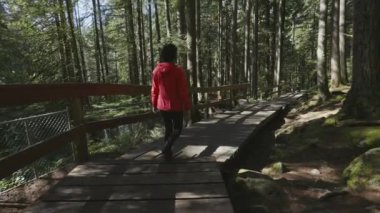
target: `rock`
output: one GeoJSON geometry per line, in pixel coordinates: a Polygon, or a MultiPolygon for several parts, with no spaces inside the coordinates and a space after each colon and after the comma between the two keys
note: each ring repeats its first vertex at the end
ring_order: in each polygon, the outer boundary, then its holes
{"type": "Polygon", "coordinates": [[[275,178],[279,176],[285,172],[286,170],[285,165],[281,162],[276,162],[267,167],[263,168],[261,172],[262,174],[267,175],[273,178],[275,178]]]}
{"type": "Polygon", "coordinates": [[[376,188],[380,186],[380,148],[376,148],[369,150],[363,154],[354,159],[344,171],[343,173],[343,177],[346,182],[348,187],[351,189],[359,191],[363,190],[367,188],[376,188]]]}
{"type": "Polygon", "coordinates": [[[310,172],[311,175],[319,175],[322,173],[317,169],[312,169],[310,172]]]}

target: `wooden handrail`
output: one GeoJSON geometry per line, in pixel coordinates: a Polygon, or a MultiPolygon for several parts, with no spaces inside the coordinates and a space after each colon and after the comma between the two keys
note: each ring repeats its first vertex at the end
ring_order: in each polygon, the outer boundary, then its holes
{"type": "Polygon", "coordinates": [[[0,85],[0,107],[9,106],[28,104],[47,101],[55,101],[79,97],[94,96],[117,95],[128,95],[132,96],[145,95],[150,95],[150,86],[131,85],[111,84],[72,83],[71,83],[67,83],[63,84],[41,84],[19,85],[0,85]]]}
{"type": "MultiPolygon", "coordinates": [[[[134,96],[150,94],[150,86],[127,85],[111,84],[84,84],[69,83],[65,84],[5,85],[0,85],[0,107],[28,104],[39,102],[71,99],[71,114],[75,127],[66,132],[33,145],[23,150],[0,159],[0,179],[9,176],[14,172],[64,145],[74,141],[79,153],[78,158],[86,159],[87,151],[87,141],[85,135],[86,133],[136,122],[158,117],[158,115],[150,112],[146,113],[86,123],[83,119],[83,112],[81,112],[81,102],[79,98],[89,96],[118,95],[127,95],[134,96]]],[[[234,90],[240,90],[248,88],[249,84],[242,84],[240,85],[229,85],[216,87],[202,88],[196,88],[191,91],[204,93],[217,91],[234,90]]],[[[212,102],[208,102],[194,106],[195,110],[208,107],[231,101],[231,99],[212,102]]]]}

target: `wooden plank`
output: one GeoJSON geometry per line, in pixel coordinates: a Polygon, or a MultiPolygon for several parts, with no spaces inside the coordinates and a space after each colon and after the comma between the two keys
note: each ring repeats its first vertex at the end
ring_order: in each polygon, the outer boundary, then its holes
{"type": "Polygon", "coordinates": [[[208,87],[202,88],[196,87],[198,88],[193,88],[192,87],[191,92],[196,93],[215,92],[219,91],[234,90],[239,90],[246,89],[250,86],[249,85],[248,83],[244,84],[227,85],[215,87],[208,87]]]}
{"type": "Polygon", "coordinates": [[[129,85],[113,84],[104,84],[82,83],[67,83],[63,84],[33,84],[21,85],[17,84],[11,85],[0,85],[0,101],[1,99],[0,107],[16,105],[28,104],[46,101],[60,100],[78,97],[111,95],[128,95],[132,96],[143,95],[150,95],[150,86],[129,85]]]}
{"type": "Polygon", "coordinates": [[[119,201],[97,202],[44,202],[26,210],[25,213],[79,213],[86,212],[109,213],[109,212],[116,213],[122,212],[135,213],[150,213],[154,212],[177,213],[203,213],[207,212],[224,213],[232,213],[233,211],[229,198],[211,198],[209,199],[191,199],[169,200],[160,200],[138,201],[119,201]]]}
{"type": "Polygon", "coordinates": [[[0,160],[0,179],[1,179],[10,175],[14,172],[18,170],[51,152],[56,150],[62,146],[74,140],[76,136],[79,132],[84,131],[85,126],[80,126],[63,133],[41,142],[35,144],[28,147],[23,150],[16,153],[8,156],[0,160]]]}
{"type": "Polygon", "coordinates": [[[158,162],[154,163],[146,164],[141,164],[137,163],[122,164],[118,164],[114,165],[110,164],[103,165],[95,164],[91,164],[79,165],[71,171],[68,175],[73,177],[78,176],[86,176],[118,174],[140,174],[163,173],[181,173],[204,172],[218,172],[219,168],[217,167],[216,163],[202,163],[190,164],[186,165],[178,163],[179,164],[159,164],[158,162]]]}
{"type": "Polygon", "coordinates": [[[207,184],[191,184],[169,185],[160,184],[162,185],[128,186],[87,186],[66,186],[56,187],[41,199],[44,201],[102,201],[113,200],[111,201],[132,200],[169,199],[208,198],[228,198],[224,183],[209,183],[207,184]]]}
{"type": "Polygon", "coordinates": [[[125,175],[122,176],[118,175],[104,175],[85,177],[76,177],[68,176],[58,184],[60,185],[80,185],[84,186],[105,185],[110,185],[108,186],[117,185],[143,185],[166,184],[185,184],[208,183],[219,183],[224,182],[219,172],[196,172],[192,173],[161,173],[152,175],[152,174],[125,175]]]}

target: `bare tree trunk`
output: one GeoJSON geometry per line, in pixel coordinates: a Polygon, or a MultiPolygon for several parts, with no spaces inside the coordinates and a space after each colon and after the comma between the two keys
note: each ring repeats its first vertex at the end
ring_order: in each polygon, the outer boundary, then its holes
{"type": "Polygon", "coordinates": [[[342,83],[347,84],[348,82],[348,76],[346,66],[346,59],[345,50],[346,46],[345,41],[345,5],[346,1],[344,0],[340,0],[340,4],[339,21],[339,50],[340,70],[342,83]]]}
{"type": "Polygon", "coordinates": [[[332,36],[331,45],[332,43],[331,52],[331,87],[334,88],[339,87],[341,84],[341,80],[339,64],[339,10],[339,0],[334,0],[333,8],[332,13],[333,24],[332,25],[332,36]]]}
{"type": "MultiPolygon", "coordinates": [[[[197,71],[196,50],[196,28],[195,7],[195,1],[191,0],[186,0],[186,14],[187,36],[187,68],[190,70],[192,78],[192,87],[196,87],[197,85],[197,71]]],[[[193,97],[193,103],[194,105],[198,103],[198,99],[196,94],[194,94],[193,97]]]]}
{"type": "MultiPolygon", "coordinates": [[[[177,9],[178,17],[178,27],[179,31],[178,33],[181,40],[185,40],[186,38],[186,19],[185,12],[186,4],[186,0],[177,0],[177,4],[178,10],[177,9]]],[[[180,52],[179,55],[180,62],[179,63],[183,68],[187,69],[187,56],[185,52],[180,52]]]]}
{"type": "Polygon", "coordinates": [[[254,40],[254,48],[253,65],[253,69],[251,70],[252,74],[251,76],[252,80],[251,79],[252,91],[253,96],[256,100],[258,97],[258,68],[259,70],[258,61],[259,61],[258,50],[259,37],[258,33],[259,29],[259,16],[260,18],[259,9],[259,2],[260,1],[256,0],[255,1],[254,10],[255,8],[254,15],[254,40]]]}
{"type": "Polygon", "coordinates": [[[106,80],[104,81],[108,81],[109,73],[108,59],[107,46],[105,39],[104,33],[103,26],[102,14],[100,5],[99,0],[97,0],[98,14],[99,22],[100,36],[102,43],[102,47],[103,53],[102,53],[104,65],[105,75],[104,79],[106,80]]]}
{"type": "Polygon", "coordinates": [[[149,23],[149,37],[150,61],[150,70],[153,70],[154,68],[154,57],[153,40],[152,17],[152,0],[149,0],[148,5],[149,23]]]}
{"type": "Polygon", "coordinates": [[[272,0],[272,16],[273,20],[271,28],[272,28],[272,33],[271,38],[272,38],[270,50],[271,50],[270,73],[272,79],[271,80],[271,84],[272,88],[270,88],[272,91],[275,86],[274,84],[276,83],[274,82],[275,76],[276,62],[276,58],[277,34],[277,27],[279,23],[277,23],[278,21],[278,6],[277,1],[281,1],[279,0],[272,0]]]}
{"type": "Polygon", "coordinates": [[[160,23],[159,20],[159,13],[157,3],[156,1],[158,0],[154,0],[155,14],[155,22],[156,28],[157,40],[159,44],[161,41],[160,23]]]}
{"type": "Polygon", "coordinates": [[[219,85],[223,85],[224,81],[224,77],[223,60],[223,53],[222,55],[223,47],[223,28],[222,30],[223,24],[223,2],[222,0],[218,0],[218,41],[219,41],[218,46],[218,79],[219,85]]]}
{"type": "MultiPolygon", "coordinates": [[[[204,86],[204,82],[202,70],[202,63],[200,53],[201,55],[201,47],[200,49],[201,41],[201,2],[200,0],[196,0],[195,5],[196,3],[196,52],[197,70],[198,78],[197,83],[197,87],[199,87],[203,88],[204,86]]],[[[202,95],[197,98],[202,99],[202,95]]]]}
{"type": "Polygon", "coordinates": [[[97,17],[96,1],[94,0],[92,0],[93,6],[94,25],[95,33],[95,55],[97,74],[97,80],[100,84],[101,80],[105,83],[105,79],[103,65],[101,54],[100,44],[99,37],[99,33],[97,21],[98,20],[97,17]]]}
{"type": "Polygon", "coordinates": [[[237,0],[233,0],[233,11],[232,20],[231,39],[230,41],[231,45],[231,55],[230,74],[231,77],[230,81],[230,85],[231,84],[237,83],[238,79],[239,79],[238,72],[236,72],[236,65],[237,41],[237,15],[238,5],[237,0]]]}
{"type": "Polygon", "coordinates": [[[376,0],[369,0],[365,1],[353,0],[353,8],[355,8],[354,18],[353,53],[353,77],[352,86],[347,96],[346,102],[344,103],[343,110],[345,114],[354,118],[363,119],[380,119],[380,54],[380,18],[379,14],[380,8],[380,1],[376,0]]]}
{"type": "Polygon", "coordinates": [[[326,100],[330,97],[330,93],[328,87],[326,72],[326,38],[325,40],[326,34],[326,24],[327,14],[326,16],[327,7],[326,0],[320,0],[319,24],[318,36],[317,57],[317,82],[319,91],[319,95],[323,102],[324,101],[326,100]]]}
{"type": "Polygon", "coordinates": [[[128,53],[129,69],[130,79],[131,83],[135,84],[139,84],[138,62],[137,57],[137,49],[135,39],[136,41],[135,36],[134,32],[135,32],[134,28],[133,13],[133,8],[131,0],[126,0],[124,4],[125,8],[126,16],[126,29],[128,40],[128,53]]]}
{"type": "Polygon", "coordinates": [[[144,86],[146,83],[146,69],[145,58],[146,60],[145,49],[144,26],[142,14],[143,14],[142,9],[141,0],[137,0],[137,5],[138,21],[137,19],[138,24],[138,28],[139,46],[139,57],[140,61],[141,81],[144,86]]]}
{"type": "Polygon", "coordinates": [[[276,42],[277,40],[276,51],[276,68],[274,74],[274,92],[278,92],[278,96],[281,92],[280,83],[281,78],[282,62],[282,53],[283,37],[283,33],[285,13],[285,0],[279,0],[278,4],[278,18],[277,31],[277,35],[276,42]]]}
{"type": "Polygon", "coordinates": [[[265,74],[266,80],[266,85],[265,96],[266,96],[270,95],[268,94],[273,84],[273,73],[271,67],[271,53],[272,47],[271,49],[272,44],[271,40],[271,36],[273,36],[273,34],[269,31],[271,31],[270,10],[271,6],[270,5],[270,0],[266,0],[265,3],[265,16],[266,34],[265,38],[267,46],[266,55],[266,70],[265,74]]]}
{"type": "Polygon", "coordinates": [[[79,49],[82,68],[83,76],[83,82],[87,82],[88,79],[87,70],[86,62],[84,52],[84,45],[82,32],[81,27],[80,15],[79,10],[79,6],[77,3],[77,8],[76,17],[77,27],[79,35],[78,34],[79,38],[78,41],[79,45],[79,49]]]}
{"type": "Polygon", "coordinates": [[[64,44],[63,37],[62,33],[63,34],[59,18],[59,14],[57,12],[55,13],[54,14],[54,18],[56,26],[58,42],[58,46],[60,55],[60,57],[61,73],[63,82],[67,82],[68,80],[68,72],[66,68],[66,62],[64,44]]]}
{"type": "Polygon", "coordinates": [[[167,37],[170,37],[171,35],[171,27],[170,12],[170,5],[168,0],[165,0],[165,4],[166,18],[167,33],[167,37]]]}
{"type": "Polygon", "coordinates": [[[60,22],[61,30],[62,34],[62,38],[65,49],[66,68],[67,72],[67,79],[66,81],[70,82],[75,81],[75,76],[74,67],[72,61],[72,54],[70,42],[68,41],[67,34],[67,29],[66,16],[65,14],[63,0],[59,0],[60,22]]]}
{"type": "Polygon", "coordinates": [[[245,28],[245,32],[244,37],[245,35],[244,48],[244,78],[247,80],[250,72],[250,60],[251,56],[250,52],[250,48],[251,34],[250,36],[251,30],[251,16],[252,4],[252,0],[247,0],[246,5],[246,11],[245,28]]]}

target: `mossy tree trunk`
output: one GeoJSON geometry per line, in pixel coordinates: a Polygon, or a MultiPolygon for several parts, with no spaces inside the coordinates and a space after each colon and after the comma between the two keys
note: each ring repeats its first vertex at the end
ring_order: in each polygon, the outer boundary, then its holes
{"type": "Polygon", "coordinates": [[[380,10],[380,1],[376,0],[368,0],[364,1],[354,0],[354,17],[353,66],[353,80],[351,89],[348,94],[347,99],[343,107],[343,112],[348,116],[360,119],[380,119],[380,38],[380,17],[378,13],[380,10]]]}

